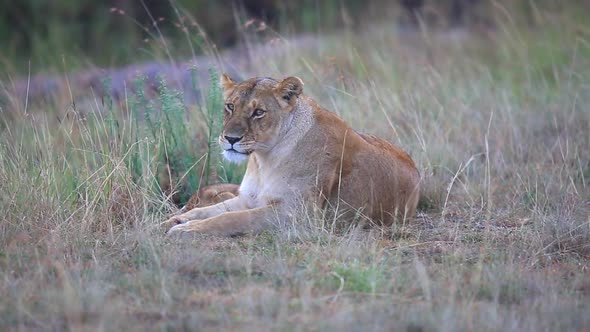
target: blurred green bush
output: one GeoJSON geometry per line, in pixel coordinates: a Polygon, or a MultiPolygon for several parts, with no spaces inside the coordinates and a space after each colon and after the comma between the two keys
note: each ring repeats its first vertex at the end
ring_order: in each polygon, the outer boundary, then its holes
{"type": "MultiPolygon", "coordinates": [[[[195,31],[194,21],[205,30],[211,40],[221,47],[235,43],[237,36],[235,17],[257,18],[273,25],[290,17],[299,19],[289,20],[295,25],[319,26],[320,20],[323,27],[333,26],[341,22],[340,5],[357,9],[359,2],[349,0],[305,1],[284,3],[278,0],[211,1],[207,0],[179,0],[175,1],[153,0],[133,1],[111,0],[104,1],[84,0],[61,0],[57,1],[43,0],[13,1],[0,0],[0,42],[1,48],[0,61],[14,63],[19,67],[17,71],[26,71],[29,59],[42,68],[52,64],[61,64],[61,55],[91,55],[92,61],[100,65],[117,65],[149,56],[152,51],[148,45],[149,40],[159,37],[159,31],[170,40],[184,40],[183,26],[195,31]]],[[[189,47],[180,43],[174,45],[175,50],[189,47]]]]}
{"type": "Polygon", "coordinates": [[[426,6],[450,9],[469,7],[482,0],[364,0],[310,0],[292,1],[270,0],[226,0],[222,1],[206,0],[108,0],[104,1],[84,0],[30,0],[18,1],[0,0],[0,57],[0,61],[12,64],[17,72],[27,73],[29,60],[35,68],[46,70],[54,65],[63,66],[63,55],[68,55],[83,63],[67,63],[67,68],[85,67],[84,58],[91,58],[90,62],[103,66],[115,66],[144,59],[154,58],[154,48],[150,41],[163,35],[172,42],[176,54],[188,54],[190,46],[186,42],[184,27],[189,29],[193,36],[198,29],[194,22],[204,29],[212,42],[220,48],[235,43],[239,37],[239,29],[234,23],[237,16],[246,20],[253,18],[265,22],[267,26],[282,32],[299,32],[304,31],[323,32],[336,27],[351,26],[385,17],[411,16],[426,6]]]}
{"type": "Polygon", "coordinates": [[[98,1],[90,0],[26,0],[20,1],[0,0],[0,63],[17,73],[26,74],[30,62],[34,72],[66,67],[70,70],[87,67],[89,63],[101,66],[117,66],[133,62],[157,58],[161,53],[162,44],[152,42],[164,35],[169,42],[165,45],[173,47],[175,57],[190,54],[191,46],[185,37],[188,30],[192,43],[198,45],[202,39],[198,32],[202,27],[210,40],[220,48],[234,44],[240,37],[240,26],[235,24],[237,18],[247,20],[252,18],[265,22],[266,26],[283,33],[315,32],[322,33],[338,27],[353,27],[384,19],[399,23],[416,25],[421,21],[436,27],[476,23],[491,26],[493,21],[491,7],[501,8],[511,15],[515,15],[532,21],[538,6],[553,7],[558,11],[559,7],[590,6],[587,1],[527,0],[316,0],[285,1],[277,0],[113,0],[98,1]]]}

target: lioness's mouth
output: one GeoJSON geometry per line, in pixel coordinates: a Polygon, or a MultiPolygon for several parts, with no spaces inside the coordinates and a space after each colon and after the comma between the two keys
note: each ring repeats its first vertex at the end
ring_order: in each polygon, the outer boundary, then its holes
{"type": "Polygon", "coordinates": [[[250,152],[240,152],[233,148],[228,149],[224,150],[223,155],[226,159],[232,162],[239,163],[243,162],[247,160],[248,160],[250,152]]]}
{"type": "Polygon", "coordinates": [[[233,148],[229,148],[231,149],[228,149],[225,151],[232,152],[244,155],[248,155],[252,152],[250,151],[243,152],[239,151],[238,151],[233,148]]]}

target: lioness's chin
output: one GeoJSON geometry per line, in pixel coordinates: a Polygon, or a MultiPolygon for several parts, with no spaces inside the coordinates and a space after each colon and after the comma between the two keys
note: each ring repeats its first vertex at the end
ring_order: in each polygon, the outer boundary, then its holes
{"type": "Polygon", "coordinates": [[[233,150],[224,150],[223,153],[224,158],[230,161],[230,162],[239,163],[245,162],[248,159],[249,155],[247,154],[237,152],[233,150]]]}

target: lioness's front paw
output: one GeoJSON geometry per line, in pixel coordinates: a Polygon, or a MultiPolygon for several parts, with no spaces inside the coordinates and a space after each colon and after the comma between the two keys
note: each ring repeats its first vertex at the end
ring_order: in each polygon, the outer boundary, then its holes
{"type": "Polygon", "coordinates": [[[167,231],[166,234],[167,237],[177,238],[180,237],[196,233],[198,233],[198,228],[185,224],[179,224],[175,226],[174,226],[167,231]]]}
{"type": "Polygon", "coordinates": [[[177,235],[183,233],[184,231],[184,225],[180,224],[179,224],[170,228],[166,233],[167,236],[177,235]]]}
{"type": "Polygon", "coordinates": [[[192,235],[206,232],[202,225],[202,224],[198,222],[194,223],[193,221],[189,223],[179,224],[169,229],[165,236],[170,237],[177,237],[185,235],[192,235]]]}
{"type": "Polygon", "coordinates": [[[188,221],[189,220],[178,215],[174,216],[163,222],[160,225],[164,232],[168,232],[169,230],[175,226],[180,225],[188,221]]]}

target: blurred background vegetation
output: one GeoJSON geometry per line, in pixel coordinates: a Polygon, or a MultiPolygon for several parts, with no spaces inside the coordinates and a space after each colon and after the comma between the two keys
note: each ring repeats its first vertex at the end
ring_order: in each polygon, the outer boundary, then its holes
{"type": "Polygon", "coordinates": [[[266,23],[263,27],[256,25],[257,30],[266,28],[283,33],[322,33],[341,28],[357,28],[369,22],[381,21],[390,22],[397,27],[427,25],[434,28],[449,28],[466,25],[473,28],[488,29],[494,27],[494,18],[490,7],[501,7],[523,19],[524,24],[535,24],[535,7],[542,6],[558,13],[569,10],[586,12],[590,6],[590,1],[526,0],[509,1],[505,0],[335,0],[312,0],[292,1],[270,0],[110,0],[104,1],[82,0],[62,0],[58,1],[40,0],[18,1],[0,0],[0,62],[16,73],[26,74],[29,70],[29,61],[32,73],[45,71],[56,66],[62,70],[66,60],[69,69],[83,68],[90,63],[106,67],[118,66],[144,60],[157,58],[161,42],[156,40],[165,37],[177,56],[189,55],[191,51],[187,38],[191,38],[191,43],[202,43],[205,35],[219,48],[227,47],[238,43],[243,23],[250,19],[266,23]],[[236,20],[243,20],[242,25],[236,24],[236,20]]]}

